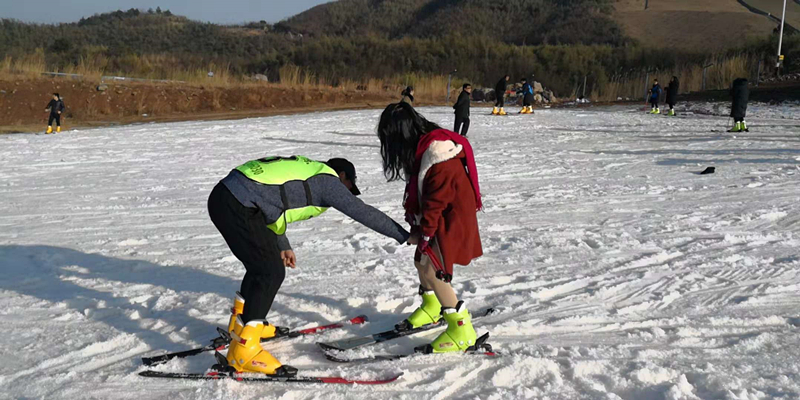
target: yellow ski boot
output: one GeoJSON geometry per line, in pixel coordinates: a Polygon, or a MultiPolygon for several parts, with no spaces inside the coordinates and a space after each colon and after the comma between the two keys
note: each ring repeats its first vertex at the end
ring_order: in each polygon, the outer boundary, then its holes
{"type": "Polygon", "coordinates": [[[59,125],[56,129],[56,132],[59,133],[61,132],[61,128],[59,125]]]}
{"type": "Polygon", "coordinates": [[[241,317],[237,317],[232,334],[232,340],[228,352],[226,356],[227,366],[232,368],[238,372],[248,372],[282,376],[293,376],[297,374],[297,369],[292,367],[283,365],[272,355],[261,347],[261,339],[262,333],[266,325],[264,320],[257,320],[249,321],[245,326],[242,322],[241,317]]]}
{"type": "Polygon", "coordinates": [[[51,134],[53,131],[52,126],[48,126],[46,132],[46,134],[51,134]]]}
{"type": "Polygon", "coordinates": [[[497,115],[499,114],[498,107],[493,107],[492,115],[497,115]]]}
{"type": "Polygon", "coordinates": [[[502,106],[499,110],[498,116],[499,115],[501,115],[504,116],[508,114],[505,112],[503,107],[502,106]]]}

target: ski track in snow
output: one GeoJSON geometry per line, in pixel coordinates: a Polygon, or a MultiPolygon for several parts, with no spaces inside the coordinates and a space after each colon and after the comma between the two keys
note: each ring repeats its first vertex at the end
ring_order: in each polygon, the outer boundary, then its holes
{"type": "MultiPolygon", "coordinates": [[[[800,107],[758,105],[751,111],[750,133],[724,134],[728,118],[697,114],[673,118],[646,115],[629,107],[540,110],[533,116],[489,117],[484,109],[474,108],[470,136],[476,151],[486,211],[478,214],[485,254],[470,267],[457,267],[454,286],[473,311],[496,305],[500,313],[476,321],[477,332],[491,331],[491,342],[503,357],[416,356],[393,362],[345,365],[328,363],[313,343],[388,329],[416,307],[417,276],[411,262],[413,250],[372,232],[334,211],[291,227],[288,234],[298,255],[298,269],[289,272],[269,318],[270,322],[300,328],[366,313],[372,321],[363,326],[267,345],[279,359],[307,374],[379,379],[401,371],[406,375],[394,384],[372,387],[175,381],[140,378],[140,357],[205,344],[227,320],[231,299],[244,272],[206,216],[206,199],[212,187],[236,165],[261,156],[300,154],[319,159],[345,155],[357,165],[364,200],[402,222],[402,183],[386,183],[380,168],[378,143],[373,133],[381,110],[336,112],[232,121],[149,124],[68,132],[56,135],[0,135],[0,280],[0,398],[138,398],[425,399],[800,399],[800,133],[800,107]],[[716,175],[698,175],[706,166],[717,166],[716,175]]],[[[351,352],[360,355],[407,352],[437,335],[437,331],[351,352]]],[[[156,367],[166,371],[204,371],[214,360],[207,354],[156,367]]],[[[422,113],[448,128],[453,114],[448,108],[424,108],[422,113]]],[[[725,106],[707,104],[697,109],[716,110],[725,106]]]]}

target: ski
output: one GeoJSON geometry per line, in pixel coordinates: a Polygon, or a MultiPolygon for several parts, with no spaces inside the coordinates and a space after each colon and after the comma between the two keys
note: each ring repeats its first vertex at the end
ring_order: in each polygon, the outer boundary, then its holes
{"type": "MultiPolygon", "coordinates": [[[[344,351],[375,344],[427,331],[444,326],[444,320],[442,319],[437,323],[428,325],[404,331],[390,330],[362,337],[358,337],[348,338],[332,342],[318,342],[317,345],[325,351],[344,351]]],[[[496,310],[493,308],[489,308],[474,316],[473,320],[492,314],[496,310]]]]}
{"type": "MultiPolygon", "coordinates": [[[[221,350],[225,348],[230,341],[230,335],[223,329],[218,329],[220,336],[211,340],[211,343],[205,346],[178,352],[173,352],[151,357],[143,357],[142,361],[144,365],[149,366],[157,365],[165,363],[175,358],[184,358],[216,350],[221,350]]],[[[361,315],[342,322],[326,325],[321,325],[309,328],[297,330],[278,330],[276,336],[266,339],[262,339],[262,343],[275,340],[293,338],[321,333],[329,330],[340,329],[348,325],[356,325],[363,324],[369,320],[366,315],[361,315]]]]}
{"type": "Polygon", "coordinates": [[[392,376],[386,379],[364,380],[354,380],[338,377],[290,376],[292,377],[265,375],[267,374],[226,372],[211,371],[203,373],[182,373],[151,371],[149,370],[138,373],[142,377],[193,380],[215,380],[228,379],[249,382],[267,382],[290,383],[307,383],[357,385],[376,385],[387,384],[395,381],[403,375],[402,373],[392,376]]]}
{"type": "MultiPolygon", "coordinates": [[[[413,353],[394,355],[395,354],[379,355],[375,355],[359,358],[349,358],[345,357],[338,351],[326,351],[325,355],[328,360],[339,363],[368,363],[386,361],[394,361],[416,356],[421,356],[430,355],[436,353],[424,353],[416,351],[413,353]]],[[[464,352],[458,353],[444,353],[447,354],[455,354],[479,356],[496,357],[500,355],[492,350],[492,346],[486,343],[490,333],[486,333],[476,340],[476,345],[464,352]]]]}

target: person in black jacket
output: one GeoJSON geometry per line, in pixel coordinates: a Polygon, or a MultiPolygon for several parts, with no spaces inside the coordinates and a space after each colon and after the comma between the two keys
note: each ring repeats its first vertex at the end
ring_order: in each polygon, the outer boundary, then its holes
{"type": "Polygon", "coordinates": [[[668,105],[670,109],[668,115],[671,116],[675,116],[674,106],[677,102],[677,98],[679,90],[679,81],[677,77],[673,76],[670,81],[666,89],[667,96],[666,99],[668,105]]]}
{"type": "Polygon", "coordinates": [[[495,89],[496,99],[496,103],[493,109],[492,115],[508,115],[504,110],[504,99],[507,86],[507,82],[511,79],[509,75],[505,75],[496,85],[495,89]]]}
{"type": "Polygon", "coordinates": [[[733,128],[728,131],[730,132],[740,132],[744,131],[749,132],[745,121],[747,106],[749,99],[749,91],[747,78],[737,78],[732,84],[730,94],[732,98],[731,117],[733,117],[735,124],[733,128]]]}
{"type": "Polygon", "coordinates": [[[463,136],[467,136],[470,124],[470,96],[472,89],[471,85],[469,83],[465,83],[455,105],[453,107],[455,111],[455,123],[454,132],[459,133],[463,136]]]}
{"type": "Polygon", "coordinates": [[[61,132],[61,115],[65,108],[64,104],[58,93],[53,93],[53,98],[48,104],[45,111],[50,113],[47,130],[46,133],[49,134],[53,132],[52,124],[55,119],[57,125],[56,132],[61,132]]]}

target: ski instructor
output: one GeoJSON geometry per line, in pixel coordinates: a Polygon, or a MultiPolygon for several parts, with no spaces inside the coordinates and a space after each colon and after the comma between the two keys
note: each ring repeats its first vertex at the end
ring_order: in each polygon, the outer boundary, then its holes
{"type": "Polygon", "coordinates": [[[284,366],[260,345],[261,339],[275,336],[276,328],[265,320],[285,276],[285,267],[296,268],[296,257],[285,234],[288,224],[317,216],[332,207],[377,232],[403,243],[409,239],[409,233],[389,217],[358,199],[360,192],[356,185],[356,173],[353,164],[343,158],[335,158],[323,163],[300,156],[286,157],[268,157],[251,161],[237,167],[216,185],[208,198],[208,207],[211,220],[222,235],[232,252],[245,265],[246,273],[234,302],[229,329],[232,339],[226,358],[229,366],[239,371],[289,376],[296,373],[296,368],[284,366]]]}

